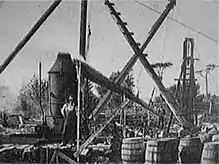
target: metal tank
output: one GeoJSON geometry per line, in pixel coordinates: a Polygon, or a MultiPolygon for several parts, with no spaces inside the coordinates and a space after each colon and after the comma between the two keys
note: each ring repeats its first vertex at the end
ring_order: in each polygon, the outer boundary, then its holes
{"type": "Polygon", "coordinates": [[[61,132],[63,123],[63,118],[61,114],[61,109],[66,100],[70,94],[73,94],[75,97],[77,93],[77,81],[76,70],[74,66],[71,57],[72,56],[68,53],[62,53],[60,52],[57,56],[57,58],[54,64],[48,73],[49,77],[49,91],[50,111],[50,116],[47,116],[47,125],[52,128],[55,128],[56,133],[57,132],[61,132]]]}

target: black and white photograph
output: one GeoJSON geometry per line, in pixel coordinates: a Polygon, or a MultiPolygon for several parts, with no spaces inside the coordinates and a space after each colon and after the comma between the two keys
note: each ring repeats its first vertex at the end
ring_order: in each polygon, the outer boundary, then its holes
{"type": "Polygon", "coordinates": [[[0,0],[0,163],[5,164],[19,163],[24,164],[157,164],[219,164],[219,54],[218,50],[219,10],[219,0],[214,0],[0,0]]]}

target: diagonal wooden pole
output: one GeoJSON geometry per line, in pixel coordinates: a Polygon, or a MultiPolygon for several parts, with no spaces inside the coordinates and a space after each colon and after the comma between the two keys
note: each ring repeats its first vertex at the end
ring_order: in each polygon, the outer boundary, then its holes
{"type": "Polygon", "coordinates": [[[77,158],[84,149],[92,142],[94,138],[98,136],[98,134],[100,134],[107,126],[115,117],[118,113],[119,115],[120,110],[124,108],[128,103],[130,101],[125,101],[127,102],[123,102],[117,109],[116,111],[115,109],[115,113],[104,123],[104,125],[95,131],[96,132],[92,134],[85,142],[85,143],[82,144],[79,150],[77,150],[74,154],[75,157],[77,158]]]}
{"type": "MultiPolygon", "coordinates": [[[[192,128],[193,126],[190,122],[186,120],[184,116],[183,116],[179,106],[176,102],[173,97],[169,92],[164,86],[160,79],[156,73],[153,68],[143,54],[142,54],[138,45],[132,36],[132,33],[124,26],[128,23],[125,24],[120,17],[120,13],[119,13],[113,8],[114,4],[111,3],[107,0],[106,0],[106,4],[110,10],[114,18],[116,18],[117,24],[120,28],[123,34],[133,50],[136,54],[138,54],[140,61],[144,67],[147,72],[151,77],[159,89],[163,97],[173,113],[179,122],[183,127],[192,128]]],[[[169,4],[165,8],[170,10],[169,11],[175,6],[176,1],[174,0],[170,0],[169,4]]],[[[166,13],[166,17],[167,15],[169,13],[166,13]]]]}
{"type": "Polygon", "coordinates": [[[14,49],[4,61],[2,65],[0,65],[0,75],[12,61],[16,56],[22,49],[35,33],[41,26],[51,14],[55,9],[61,2],[63,0],[55,0],[53,3],[37,21],[34,25],[30,30],[18,44],[14,49]]]}
{"type": "MultiPolygon", "coordinates": [[[[140,49],[140,52],[143,53],[143,52],[146,48],[152,39],[163,22],[166,18],[168,14],[172,8],[168,7],[166,7],[166,8],[160,16],[153,25],[151,29],[150,30],[147,35],[146,40],[143,44],[140,49]]],[[[119,75],[114,82],[116,83],[114,84],[121,84],[136,62],[138,58],[138,55],[135,53],[129,60],[126,64],[122,70],[119,75]]],[[[104,105],[110,100],[112,93],[109,89],[107,92],[99,102],[95,109],[94,109],[92,113],[89,117],[89,119],[90,119],[95,116],[98,111],[103,108],[104,105]]],[[[107,3],[107,2],[108,1],[104,2],[107,3]]]]}

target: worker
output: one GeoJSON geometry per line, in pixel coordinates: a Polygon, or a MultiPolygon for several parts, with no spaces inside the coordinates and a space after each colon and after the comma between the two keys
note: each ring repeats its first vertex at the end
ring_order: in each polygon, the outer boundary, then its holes
{"type": "Polygon", "coordinates": [[[77,115],[76,117],[77,103],[76,98],[71,95],[70,95],[68,100],[70,101],[62,106],[61,112],[64,118],[64,124],[62,138],[62,144],[60,145],[64,146],[68,143],[72,143],[74,145],[76,144],[76,140],[77,126],[77,115]]]}

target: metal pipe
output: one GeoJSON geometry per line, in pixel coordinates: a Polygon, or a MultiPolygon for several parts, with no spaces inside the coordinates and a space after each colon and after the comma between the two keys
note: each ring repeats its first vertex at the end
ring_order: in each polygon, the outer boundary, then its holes
{"type": "Polygon", "coordinates": [[[45,12],[38,20],[26,35],[18,44],[15,48],[4,61],[2,65],[0,67],[0,74],[2,73],[11,62],[16,56],[20,51],[26,44],[35,33],[41,26],[50,15],[60,3],[63,0],[55,0],[53,3],[45,12]]]}

